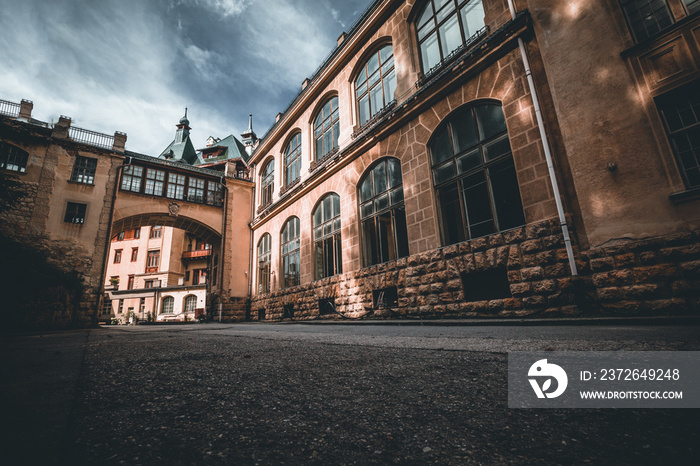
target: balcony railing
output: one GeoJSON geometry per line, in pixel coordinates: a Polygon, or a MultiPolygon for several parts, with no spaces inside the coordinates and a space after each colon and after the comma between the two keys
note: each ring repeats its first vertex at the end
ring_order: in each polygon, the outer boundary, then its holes
{"type": "Polygon", "coordinates": [[[69,136],[73,141],[90,145],[106,149],[112,149],[114,144],[114,136],[96,132],[77,127],[71,126],[69,129],[69,136]]]}
{"type": "Polygon", "coordinates": [[[184,260],[192,260],[204,258],[211,256],[211,249],[205,249],[203,250],[187,251],[183,253],[182,258],[184,260]]]}
{"type": "Polygon", "coordinates": [[[19,117],[21,105],[10,101],[0,100],[0,114],[6,115],[15,118],[19,117]]]}

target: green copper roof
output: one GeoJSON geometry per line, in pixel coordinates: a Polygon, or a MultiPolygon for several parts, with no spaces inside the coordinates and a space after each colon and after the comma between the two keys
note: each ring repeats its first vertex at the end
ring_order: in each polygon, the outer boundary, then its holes
{"type": "Polygon", "coordinates": [[[197,165],[214,163],[220,161],[231,160],[239,158],[247,163],[249,156],[245,149],[245,146],[236,138],[232,135],[229,136],[214,144],[211,147],[199,150],[197,165]],[[204,160],[201,157],[201,151],[208,149],[214,148],[217,147],[224,147],[225,149],[220,156],[213,158],[208,158],[204,160]]]}

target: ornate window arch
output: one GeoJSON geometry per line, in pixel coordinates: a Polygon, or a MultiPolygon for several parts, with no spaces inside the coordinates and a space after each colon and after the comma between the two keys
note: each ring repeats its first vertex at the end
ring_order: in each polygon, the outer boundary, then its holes
{"type": "Polygon", "coordinates": [[[439,205],[440,221],[444,245],[452,244],[520,226],[525,222],[520,192],[504,115],[500,102],[492,101],[481,101],[463,106],[447,118],[434,133],[428,144],[432,166],[433,180],[439,205]]]}
{"type": "Polygon", "coordinates": [[[167,296],[163,298],[161,306],[161,314],[173,314],[174,310],[174,305],[175,299],[171,296],[167,296]]]}
{"type": "Polygon", "coordinates": [[[338,142],[340,129],[339,120],[339,111],[338,96],[336,95],[327,99],[318,111],[314,119],[313,126],[314,142],[315,160],[320,161],[328,154],[338,148],[338,142]]]}
{"type": "Polygon", "coordinates": [[[274,158],[270,158],[270,160],[264,165],[260,175],[261,195],[261,206],[271,205],[274,191],[274,178],[275,162],[274,158]]]}
{"type": "Polygon", "coordinates": [[[315,276],[316,280],[342,273],[341,217],[340,206],[340,197],[334,193],[329,193],[320,200],[313,212],[312,217],[314,250],[315,276]]]}
{"type": "Polygon", "coordinates": [[[270,284],[271,280],[271,236],[269,233],[265,233],[261,238],[258,244],[257,252],[258,258],[258,294],[268,294],[271,290],[270,284]]]}
{"type": "Polygon", "coordinates": [[[416,16],[415,23],[423,73],[427,73],[434,68],[456,51],[473,43],[485,26],[482,0],[427,0],[416,16]]]}
{"type": "Polygon", "coordinates": [[[393,47],[391,43],[387,43],[366,56],[362,65],[356,73],[355,82],[355,95],[357,104],[359,125],[362,125],[394,101],[394,95],[396,88],[396,75],[394,65],[393,47]]]}
{"type": "Polygon", "coordinates": [[[281,268],[282,272],[281,279],[281,288],[285,288],[300,285],[300,222],[299,218],[294,216],[289,218],[285,223],[281,231],[280,237],[281,253],[281,268]]]}
{"type": "Polygon", "coordinates": [[[284,161],[284,182],[286,187],[298,180],[300,175],[302,160],[301,155],[302,151],[301,138],[301,131],[296,131],[289,139],[286,145],[283,153],[284,161]]]}
{"type": "Polygon", "coordinates": [[[360,204],[360,218],[361,224],[363,261],[365,266],[370,266],[408,256],[408,245],[406,219],[402,182],[401,164],[398,159],[392,157],[381,159],[367,171],[358,184],[358,197],[360,204]]]}

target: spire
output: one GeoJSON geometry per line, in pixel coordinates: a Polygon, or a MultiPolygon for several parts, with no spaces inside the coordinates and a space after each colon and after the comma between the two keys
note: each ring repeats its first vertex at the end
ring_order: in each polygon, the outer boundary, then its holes
{"type": "Polygon", "coordinates": [[[253,133],[252,122],[252,114],[249,114],[249,125],[247,131],[247,133],[253,133]]]}
{"type": "Polygon", "coordinates": [[[252,155],[255,145],[258,140],[256,135],[253,129],[253,123],[252,114],[249,114],[249,123],[248,128],[245,132],[241,134],[242,140],[241,142],[243,143],[249,156],[252,155]]]}
{"type": "Polygon", "coordinates": [[[187,106],[185,109],[185,115],[180,119],[179,123],[180,125],[184,125],[189,127],[189,123],[190,123],[187,117],[187,106]]]}

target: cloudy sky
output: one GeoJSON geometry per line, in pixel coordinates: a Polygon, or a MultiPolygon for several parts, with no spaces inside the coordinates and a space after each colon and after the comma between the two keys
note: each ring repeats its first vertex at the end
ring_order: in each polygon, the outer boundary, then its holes
{"type": "Polygon", "coordinates": [[[207,136],[225,137],[230,134],[238,135],[247,128],[248,113],[254,114],[254,130],[261,137],[273,123],[276,114],[284,110],[300,90],[303,79],[311,75],[335,46],[337,37],[349,29],[372,0],[0,0],[0,99],[18,102],[24,98],[34,102],[33,117],[47,122],[56,121],[59,115],[71,116],[74,125],[109,134],[119,130],[128,134],[127,149],[157,156],[174,138],[175,126],[187,106],[195,147],[203,147],[207,136]]]}

